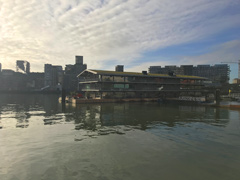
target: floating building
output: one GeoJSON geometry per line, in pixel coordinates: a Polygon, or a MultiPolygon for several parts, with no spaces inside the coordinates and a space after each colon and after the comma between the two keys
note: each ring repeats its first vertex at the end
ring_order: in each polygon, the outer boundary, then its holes
{"type": "Polygon", "coordinates": [[[143,71],[142,73],[129,72],[125,72],[119,71],[119,68],[116,68],[117,71],[93,70],[88,69],[84,71],[78,75],[79,83],[78,88],[89,98],[109,99],[124,98],[156,98],[173,97],[177,97],[186,95],[197,96],[202,96],[204,87],[203,82],[206,78],[199,77],[193,76],[180,75],[168,74],[157,74],[147,73],[147,71],[143,71]]]}

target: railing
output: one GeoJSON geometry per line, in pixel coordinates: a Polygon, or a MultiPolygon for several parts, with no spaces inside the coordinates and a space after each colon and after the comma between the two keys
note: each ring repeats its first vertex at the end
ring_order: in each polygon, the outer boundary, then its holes
{"type": "Polygon", "coordinates": [[[99,81],[99,79],[97,78],[90,78],[86,79],[79,79],[79,82],[83,82],[94,81],[99,81]]]}
{"type": "Polygon", "coordinates": [[[100,91],[100,89],[98,88],[94,89],[80,89],[83,91],[100,91]]]}
{"type": "Polygon", "coordinates": [[[183,89],[185,90],[181,89],[160,89],[162,90],[158,89],[100,89],[102,90],[98,89],[82,89],[82,91],[89,92],[87,91],[96,92],[100,92],[98,91],[107,92],[203,92],[203,90],[199,89],[183,89]]]}
{"type": "Polygon", "coordinates": [[[137,83],[154,84],[164,84],[168,85],[166,84],[172,85],[170,84],[175,85],[204,85],[204,83],[200,82],[189,82],[185,83],[181,82],[168,82],[170,81],[166,82],[162,81],[163,82],[158,81],[154,81],[142,80],[143,81],[139,80],[131,80],[133,81],[126,80],[125,82],[123,81],[118,81],[116,80],[114,81],[110,79],[110,80],[103,79],[102,82],[101,79],[97,78],[89,78],[85,79],[81,78],[83,79],[79,79],[79,82],[92,82],[92,81],[109,83],[118,83],[129,84],[127,83],[131,84],[132,82],[132,84],[136,83],[137,85],[137,83]]]}

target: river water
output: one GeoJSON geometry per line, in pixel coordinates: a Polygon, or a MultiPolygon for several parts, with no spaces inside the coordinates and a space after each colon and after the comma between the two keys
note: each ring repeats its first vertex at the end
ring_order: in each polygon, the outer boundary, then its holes
{"type": "Polygon", "coordinates": [[[0,180],[51,180],[55,179],[64,180],[78,179],[85,180],[157,180],[161,179],[206,180],[238,180],[240,176],[240,111],[201,106],[148,103],[123,103],[85,104],[74,106],[69,105],[63,106],[59,104],[55,95],[0,95],[0,180]]]}

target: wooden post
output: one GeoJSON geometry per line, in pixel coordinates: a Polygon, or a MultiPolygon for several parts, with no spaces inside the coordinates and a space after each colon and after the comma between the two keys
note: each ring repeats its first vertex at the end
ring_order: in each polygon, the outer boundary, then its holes
{"type": "Polygon", "coordinates": [[[62,97],[61,102],[64,103],[65,103],[66,97],[66,93],[65,89],[62,89],[62,97]]]}
{"type": "Polygon", "coordinates": [[[220,102],[220,90],[218,88],[215,93],[215,98],[217,106],[220,102]]]}

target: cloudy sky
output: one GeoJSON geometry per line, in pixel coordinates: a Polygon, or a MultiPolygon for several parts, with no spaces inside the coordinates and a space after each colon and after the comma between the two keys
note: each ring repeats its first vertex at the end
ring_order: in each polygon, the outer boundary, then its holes
{"type": "MultiPolygon", "coordinates": [[[[200,64],[214,64],[223,62],[237,61],[240,57],[240,0],[0,0],[0,61],[5,69],[9,68],[15,69],[16,60],[28,60],[31,64],[31,71],[35,71],[42,72],[45,63],[56,65],[74,64],[75,60],[75,55],[82,55],[89,69],[104,69],[113,70],[116,64],[125,64],[125,70],[132,71],[136,71],[147,70],[149,66],[156,65],[172,65],[191,64],[195,65],[200,64]]],[[[237,76],[237,64],[231,64],[232,76],[237,76]]]]}

